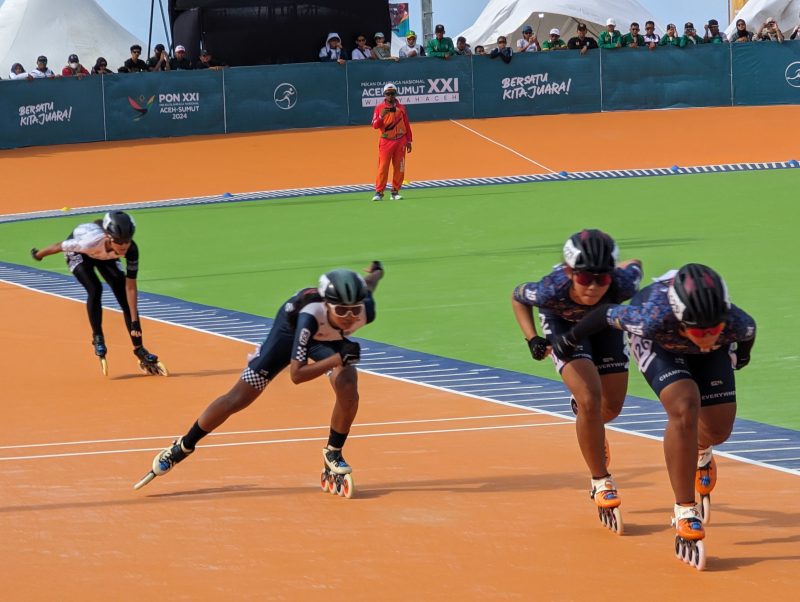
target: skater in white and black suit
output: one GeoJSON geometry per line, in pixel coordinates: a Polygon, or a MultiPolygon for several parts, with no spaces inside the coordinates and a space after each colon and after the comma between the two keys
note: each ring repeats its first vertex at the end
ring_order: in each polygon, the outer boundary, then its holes
{"type": "Polygon", "coordinates": [[[209,405],[185,435],[154,457],[151,471],[136,486],[137,490],[156,476],[164,474],[194,451],[199,441],[226,421],[231,415],[244,409],[257,399],[273,379],[289,365],[292,382],[298,385],[328,373],[336,398],[331,418],[328,444],[323,450],[322,487],[349,498],[353,491],[351,468],[342,456],[342,450],[357,412],[359,400],[355,365],[360,359],[360,345],[346,337],[374,320],[376,314],[373,293],[384,273],[380,262],[373,260],[364,277],[350,270],[336,269],[322,275],[316,288],[301,289],[279,308],[269,334],[231,389],[209,405]]]}
{"type": "Polygon", "coordinates": [[[148,352],[142,345],[142,330],[139,319],[137,279],[139,263],[139,249],[134,239],[135,221],[123,211],[113,211],[105,214],[102,220],[81,224],[75,228],[67,239],[42,249],[31,248],[31,257],[40,262],[44,257],[63,252],[70,270],[87,292],[87,309],[93,337],[92,342],[96,355],[101,359],[103,370],[107,372],[105,361],[107,350],[102,327],[102,285],[95,271],[99,272],[110,287],[122,310],[126,326],[131,338],[136,356],[143,370],[153,373],[159,372],[159,362],[157,356],[148,352]],[[120,261],[123,257],[127,261],[124,272],[120,261]]]}

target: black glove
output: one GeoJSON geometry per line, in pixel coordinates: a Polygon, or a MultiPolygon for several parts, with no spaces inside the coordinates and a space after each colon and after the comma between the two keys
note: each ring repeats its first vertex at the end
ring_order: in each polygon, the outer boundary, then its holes
{"type": "Polygon", "coordinates": [[[736,371],[740,370],[748,365],[750,361],[750,354],[742,354],[736,353],[736,362],[734,368],[736,371]]]}
{"type": "Polygon", "coordinates": [[[571,358],[577,347],[577,342],[569,331],[567,334],[559,335],[553,339],[551,343],[553,350],[557,356],[563,359],[571,358]]]}
{"type": "Polygon", "coordinates": [[[370,266],[370,273],[375,271],[378,270],[383,271],[384,269],[381,262],[377,260],[373,260],[370,266]]]}
{"type": "Polygon", "coordinates": [[[531,354],[534,360],[539,361],[543,360],[546,357],[549,344],[546,339],[537,335],[527,341],[531,354]]]}
{"type": "Polygon", "coordinates": [[[344,339],[339,349],[339,353],[341,357],[343,366],[348,366],[356,364],[360,361],[360,347],[359,343],[345,339],[344,339]]]}
{"type": "Polygon", "coordinates": [[[131,323],[131,331],[136,331],[141,332],[141,328],[140,321],[138,320],[133,320],[131,323]]]}
{"type": "Polygon", "coordinates": [[[32,248],[30,252],[33,259],[37,261],[42,261],[42,258],[38,257],[37,257],[36,253],[38,252],[38,249],[34,247],[35,248],[32,248]]]}

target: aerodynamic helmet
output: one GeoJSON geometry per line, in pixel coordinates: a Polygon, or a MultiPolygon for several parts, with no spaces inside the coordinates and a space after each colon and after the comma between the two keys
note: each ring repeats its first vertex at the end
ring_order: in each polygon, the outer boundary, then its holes
{"type": "Polygon", "coordinates": [[[618,249],[616,243],[608,234],[596,229],[586,229],[571,236],[566,242],[563,249],[564,262],[574,270],[596,272],[610,272],[615,268],[618,255],[618,249]]]}
{"type": "Polygon", "coordinates": [[[110,211],[104,217],[102,223],[103,230],[112,237],[115,242],[121,243],[130,242],[135,231],[135,222],[129,215],[122,211],[110,211]]]}
{"type": "Polygon", "coordinates": [[[336,305],[353,305],[361,303],[365,298],[368,291],[366,283],[360,275],[350,270],[344,269],[335,269],[324,274],[320,277],[318,291],[326,302],[336,305]]]}
{"type": "Polygon", "coordinates": [[[717,325],[726,319],[730,308],[730,303],[725,282],[714,270],[705,265],[692,263],[685,265],[678,270],[668,290],[668,296],[671,308],[677,319],[687,326],[701,328],[709,328],[717,325]]]}

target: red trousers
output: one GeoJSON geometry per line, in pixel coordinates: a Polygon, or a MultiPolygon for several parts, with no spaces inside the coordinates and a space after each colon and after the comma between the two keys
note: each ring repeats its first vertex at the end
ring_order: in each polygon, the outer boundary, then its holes
{"type": "Polygon", "coordinates": [[[376,185],[376,192],[383,193],[387,184],[390,163],[393,167],[392,191],[399,191],[404,181],[405,165],[405,160],[407,137],[403,136],[395,140],[381,138],[379,144],[379,155],[376,185]]]}

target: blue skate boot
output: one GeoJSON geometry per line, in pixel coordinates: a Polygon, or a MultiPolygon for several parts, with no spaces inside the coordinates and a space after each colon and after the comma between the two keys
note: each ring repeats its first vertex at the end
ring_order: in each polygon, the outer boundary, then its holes
{"type": "Polygon", "coordinates": [[[139,489],[147,484],[157,476],[163,475],[170,471],[176,464],[184,460],[189,455],[194,452],[194,449],[189,449],[184,446],[181,438],[174,441],[171,446],[166,448],[157,454],[153,460],[151,469],[134,487],[134,489],[139,489]]]}
{"type": "Polygon", "coordinates": [[[102,334],[93,335],[92,343],[95,354],[99,359],[102,371],[105,377],[108,375],[108,365],[106,357],[107,353],[107,348],[102,334]]]}
{"type": "Polygon", "coordinates": [[[343,457],[340,449],[332,449],[327,447],[322,450],[324,464],[321,474],[321,484],[322,490],[347,498],[351,498],[355,490],[352,475],[352,467],[347,463],[343,457]]]}
{"type": "Polygon", "coordinates": [[[155,354],[150,353],[147,349],[142,346],[134,348],[133,352],[139,360],[139,367],[142,372],[146,374],[168,376],[169,373],[166,367],[155,354]]]}

